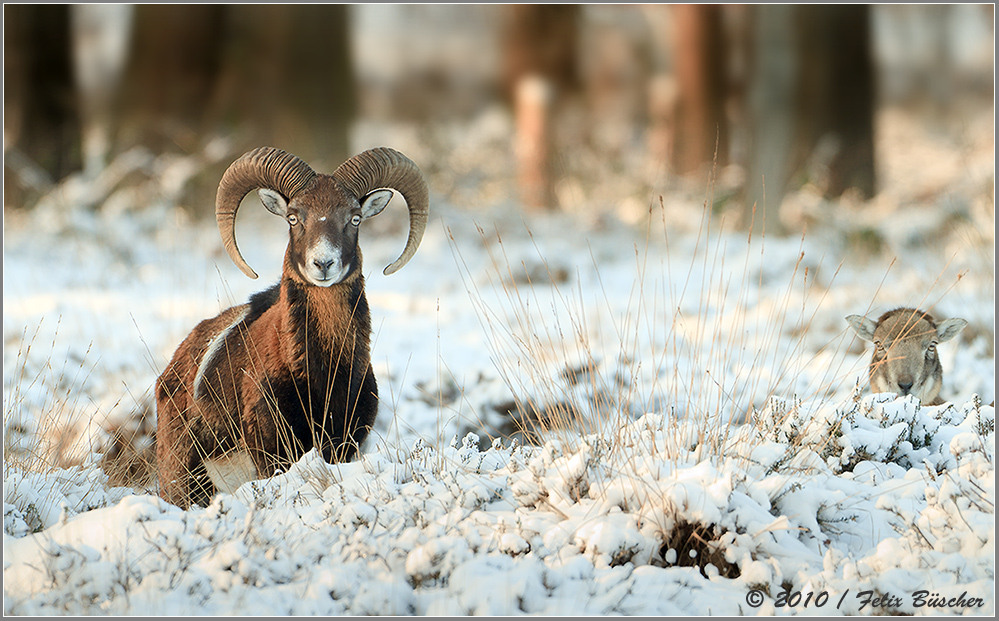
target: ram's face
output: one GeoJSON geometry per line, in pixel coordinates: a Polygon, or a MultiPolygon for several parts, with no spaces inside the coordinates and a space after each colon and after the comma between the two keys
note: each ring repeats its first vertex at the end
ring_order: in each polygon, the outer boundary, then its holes
{"type": "Polygon", "coordinates": [[[290,263],[305,282],[318,286],[329,286],[343,281],[358,267],[359,259],[357,248],[358,228],[362,220],[359,203],[356,198],[345,192],[327,178],[320,178],[312,189],[295,197],[287,207],[286,213],[278,213],[288,221],[290,238],[288,256],[290,263]]]}
{"type": "Polygon", "coordinates": [[[360,200],[345,190],[331,177],[319,176],[312,185],[289,202],[275,190],[263,189],[258,192],[266,208],[288,221],[290,238],[286,259],[302,281],[312,285],[326,287],[345,281],[358,272],[362,261],[358,246],[359,225],[366,219],[380,212],[391,197],[391,190],[377,190],[360,200]]]}

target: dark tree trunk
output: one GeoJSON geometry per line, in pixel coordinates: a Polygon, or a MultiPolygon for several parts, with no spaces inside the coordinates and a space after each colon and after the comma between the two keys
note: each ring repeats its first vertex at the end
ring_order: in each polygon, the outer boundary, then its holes
{"type": "Polygon", "coordinates": [[[214,123],[237,135],[244,147],[266,144],[285,148],[314,165],[337,165],[348,156],[348,130],[356,111],[356,90],[350,51],[348,6],[342,5],[244,5],[231,8],[228,14],[221,77],[214,97],[211,116],[214,123]]]}
{"type": "Polygon", "coordinates": [[[875,84],[870,37],[870,8],[863,5],[762,5],[753,7],[751,74],[748,98],[751,142],[746,166],[748,174],[745,196],[747,226],[752,217],[755,230],[780,231],[779,208],[786,191],[806,180],[821,188],[827,197],[834,198],[855,187],[865,199],[873,196],[876,190],[874,167],[874,122],[875,84]]]}
{"type": "Polygon", "coordinates": [[[804,5],[797,8],[797,22],[800,35],[802,65],[799,93],[799,166],[810,158],[821,141],[827,142],[829,155],[824,164],[823,178],[817,180],[828,197],[837,197],[850,188],[857,188],[866,199],[875,194],[873,124],[875,92],[870,35],[870,7],[866,5],[804,5]]]}
{"type": "Polygon", "coordinates": [[[132,45],[122,90],[122,111],[120,119],[118,144],[120,148],[141,144],[157,152],[177,144],[184,150],[195,149],[202,137],[204,112],[218,77],[221,45],[220,36],[226,7],[222,5],[174,4],[141,4],[135,7],[132,45]]]}
{"type": "Polygon", "coordinates": [[[722,25],[722,7],[715,5],[677,5],[672,7],[676,40],[676,73],[678,85],[678,96],[673,147],[673,163],[675,171],[681,174],[698,173],[715,164],[721,166],[727,163],[728,145],[728,129],[725,114],[725,102],[727,94],[726,69],[726,40],[722,25]]]}
{"type": "Polygon", "coordinates": [[[290,42],[285,103],[293,118],[298,120],[296,131],[303,149],[317,164],[325,162],[330,166],[337,166],[350,155],[348,141],[349,129],[357,111],[357,92],[350,47],[349,6],[340,4],[326,5],[297,5],[293,15],[293,27],[295,35],[290,42]]]}
{"type": "Polygon", "coordinates": [[[135,37],[125,84],[123,124],[126,144],[140,143],[157,150],[176,145],[193,150],[211,133],[233,134],[239,149],[271,144],[285,148],[312,162],[317,158],[337,163],[347,155],[347,128],[355,109],[355,91],[349,49],[347,5],[138,5],[135,15],[135,37]]]}
{"type": "MultiPolygon", "coordinates": [[[[231,137],[234,156],[257,146],[271,145],[289,150],[319,169],[337,166],[349,155],[348,133],[357,102],[349,43],[348,7],[344,5],[273,5],[137,5],[135,12],[134,37],[122,92],[122,112],[118,120],[116,150],[141,144],[156,152],[180,149],[191,154],[199,151],[212,136],[231,137]]],[[[230,159],[205,168],[188,186],[186,203],[210,210],[218,180],[230,159]]]]}
{"type": "MultiPolygon", "coordinates": [[[[19,152],[15,159],[22,155],[47,175],[50,180],[57,180],[81,168],[80,125],[72,73],[70,45],[70,17],[68,5],[27,4],[4,6],[4,115],[5,147],[12,147],[19,152]]],[[[5,198],[16,204],[23,193],[17,189],[17,173],[12,180],[8,175],[5,181],[5,198]]]]}

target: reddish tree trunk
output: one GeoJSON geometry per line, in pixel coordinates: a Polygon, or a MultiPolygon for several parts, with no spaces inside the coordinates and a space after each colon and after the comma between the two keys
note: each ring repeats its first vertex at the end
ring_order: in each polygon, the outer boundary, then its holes
{"type": "Polygon", "coordinates": [[[516,153],[518,166],[518,184],[521,199],[524,205],[530,208],[552,208],[555,203],[552,168],[552,137],[553,89],[546,79],[539,76],[530,76],[522,79],[518,87],[515,114],[517,126],[516,145],[516,153]]]}
{"type": "Polygon", "coordinates": [[[727,162],[728,130],[725,115],[726,83],[726,47],[722,24],[722,7],[715,5],[677,5],[673,8],[676,42],[676,73],[678,85],[678,97],[673,145],[673,161],[675,170],[682,174],[695,173],[715,164],[721,166],[727,162]]]}
{"type": "Polygon", "coordinates": [[[509,101],[514,102],[520,79],[528,75],[538,75],[545,78],[562,94],[578,91],[580,83],[577,52],[580,6],[568,4],[516,4],[507,6],[502,35],[502,75],[503,89],[509,101]]]}
{"type": "Polygon", "coordinates": [[[555,206],[554,177],[551,165],[557,149],[554,143],[554,113],[568,94],[578,92],[580,85],[577,52],[578,23],[581,9],[578,5],[553,4],[507,5],[502,34],[502,87],[507,98],[513,104],[517,127],[516,154],[518,161],[518,188],[521,199],[528,208],[549,208],[555,206]]]}

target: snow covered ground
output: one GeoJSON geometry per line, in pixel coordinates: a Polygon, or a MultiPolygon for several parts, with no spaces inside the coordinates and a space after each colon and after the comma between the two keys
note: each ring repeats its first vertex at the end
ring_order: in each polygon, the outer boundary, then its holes
{"type": "MultiPolygon", "coordinates": [[[[872,203],[826,202],[806,190],[789,198],[787,211],[809,226],[804,236],[752,238],[701,208],[705,196],[676,191],[631,208],[611,203],[550,216],[526,215],[508,204],[474,210],[457,206],[458,184],[433,198],[431,226],[415,259],[394,277],[380,274],[404,244],[405,211],[393,203],[361,239],[373,322],[373,359],[383,405],[361,459],[331,466],[309,453],[289,471],[218,497],[208,508],[182,511],[157,499],[154,482],[116,487],[103,471],[99,453],[112,445],[115,428],[141,428],[155,378],[192,325],[277,280],[286,237],[279,222],[263,210],[244,205],[237,230],[242,251],[262,279],[246,280],[223,252],[213,223],[193,222],[175,207],[176,188],[199,162],[161,157],[118,161],[147,171],[150,186],[95,195],[97,184],[63,184],[63,193],[29,213],[7,210],[4,228],[4,614],[585,614],[962,613],[994,615],[994,305],[993,145],[954,152],[941,137],[916,136],[899,120],[885,130],[907,157],[884,158],[885,189],[872,203]],[[928,408],[909,398],[865,394],[868,351],[843,318],[904,305],[970,320],[961,337],[940,346],[948,405],[928,408]]],[[[419,142],[395,145],[421,162],[419,142]]]]}

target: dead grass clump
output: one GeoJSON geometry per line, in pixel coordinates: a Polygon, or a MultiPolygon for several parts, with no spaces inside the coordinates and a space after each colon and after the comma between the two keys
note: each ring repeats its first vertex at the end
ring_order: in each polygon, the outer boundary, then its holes
{"type": "Polygon", "coordinates": [[[571,431],[584,419],[579,407],[569,400],[562,400],[547,404],[526,400],[515,399],[496,405],[494,409],[504,417],[504,423],[496,429],[489,430],[487,435],[516,441],[522,445],[534,445],[539,446],[544,443],[546,437],[557,431],[571,431]]]}
{"type": "Polygon", "coordinates": [[[107,406],[94,403],[83,388],[96,370],[96,363],[88,362],[90,350],[77,359],[60,360],[53,355],[57,352],[58,326],[53,337],[52,352],[43,358],[30,355],[41,328],[40,324],[32,336],[25,329],[11,375],[5,377],[4,398],[4,466],[25,472],[46,473],[85,466],[96,461],[112,485],[140,489],[146,488],[154,482],[155,443],[155,417],[148,397],[135,400],[133,406],[121,399],[107,406]]]}
{"type": "Polygon", "coordinates": [[[108,477],[111,485],[138,488],[148,488],[155,483],[155,420],[150,403],[143,401],[133,413],[123,421],[110,422],[104,427],[109,437],[104,448],[100,461],[100,467],[108,477]]]}
{"type": "Polygon", "coordinates": [[[706,525],[696,522],[689,522],[677,513],[673,518],[673,527],[662,533],[663,541],[659,548],[659,557],[652,560],[653,565],[664,567],[697,567],[703,576],[709,578],[718,575],[727,578],[738,578],[741,572],[738,565],[728,562],[725,557],[725,549],[720,539],[728,532],[716,525],[706,525]]]}

